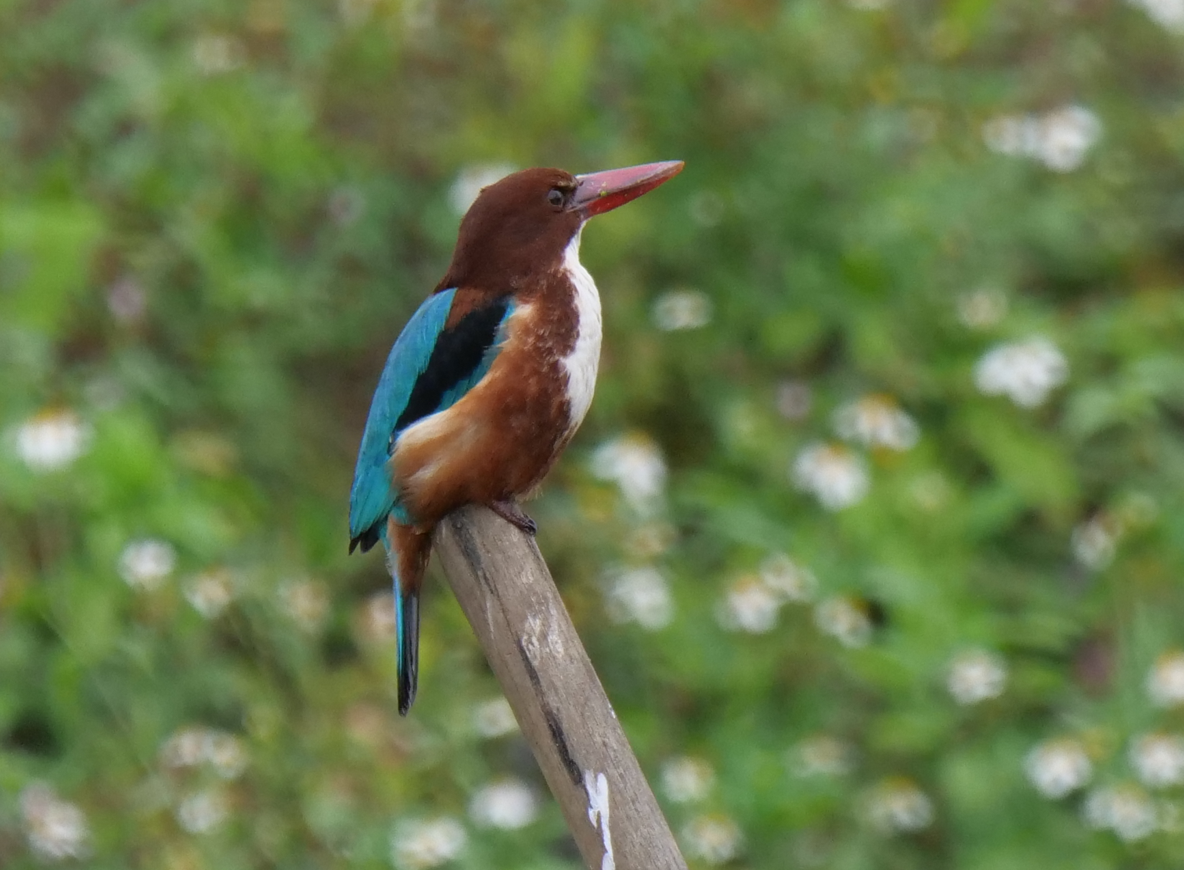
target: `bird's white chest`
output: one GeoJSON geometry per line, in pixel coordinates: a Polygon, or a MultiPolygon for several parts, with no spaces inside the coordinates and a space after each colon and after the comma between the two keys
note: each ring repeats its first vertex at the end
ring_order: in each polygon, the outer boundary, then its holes
{"type": "Polygon", "coordinates": [[[577,313],[577,336],[573,349],[561,362],[567,374],[567,395],[570,411],[570,426],[573,431],[579,426],[588,411],[593,397],[598,369],[602,334],[601,306],[598,292],[592,277],[579,261],[580,234],[578,232],[566,248],[562,267],[575,289],[575,302],[577,313]]]}

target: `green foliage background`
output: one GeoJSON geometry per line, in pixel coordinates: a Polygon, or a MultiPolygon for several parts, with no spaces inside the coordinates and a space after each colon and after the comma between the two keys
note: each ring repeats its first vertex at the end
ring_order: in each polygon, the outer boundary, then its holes
{"type": "Polygon", "coordinates": [[[391,341],[446,266],[458,219],[448,192],[463,171],[495,162],[586,170],[681,158],[687,170],[657,192],[589,226],[582,251],[604,300],[605,340],[598,394],[582,431],[533,507],[544,552],[648,774],[659,785],[664,762],[686,755],[710,764],[715,782],[694,802],[659,794],[690,855],[702,853],[695,820],[730,820],[742,835],[734,866],[857,868],[1168,868],[1184,861],[1184,794],[1132,786],[1156,807],[1159,830],[1127,840],[1084,823],[1082,793],[1050,800],[1025,777],[1025,757],[1042,740],[1074,738],[1090,755],[1094,789],[1134,782],[1128,747],[1142,733],[1183,729],[1181,708],[1155,703],[1145,688],[1158,659],[1182,643],[1184,535],[1184,42],[1132,4],[1102,0],[1051,3],[899,0],[869,10],[835,0],[504,3],[377,0],[140,3],[8,0],[0,5],[0,791],[0,865],[34,868],[27,791],[43,782],[86,815],[85,867],[391,867],[391,832],[408,819],[453,816],[469,833],[456,868],[577,866],[549,798],[536,821],[514,832],[480,827],[466,813],[476,788],[510,775],[546,792],[520,737],[481,738],[472,728],[474,706],[499,693],[467,625],[437,574],[425,597],[420,698],[408,720],[395,715],[392,645],[367,628],[388,581],[379,556],[346,558],[347,491],[367,404],[391,341]],[[834,512],[794,486],[789,468],[807,444],[834,440],[834,409],[869,393],[890,395],[919,425],[919,443],[906,451],[851,446],[871,473],[866,498],[834,512]],[[1001,116],[1044,112],[1084,105],[1102,125],[1079,168],[1065,172],[987,147],[983,127],[1001,116]],[[1034,409],[976,389],[975,363],[997,343],[1046,335],[1068,358],[1069,380],[1034,409]],[[816,602],[784,604],[769,632],[729,631],[717,618],[723,601],[778,552],[817,576],[816,602]],[[643,515],[591,466],[596,447],[623,434],[651,439],[669,466],[662,506],[643,515]],[[658,630],[607,618],[606,589],[621,566],[657,568],[671,593],[674,619],[658,630]],[[198,725],[236,735],[247,766],[234,778],[161,760],[169,736],[198,725]],[[87,436],[78,461],[47,471],[21,461],[20,427],[67,408],[87,436]],[[999,697],[960,705],[945,687],[951,661],[972,648],[993,652],[1009,675],[999,697]],[[178,562],[153,589],[120,578],[121,553],[142,538],[168,542],[178,562]],[[817,602],[836,598],[878,619],[869,643],[848,648],[816,626],[817,602]],[[687,287],[709,298],[714,316],[699,329],[660,331],[651,313],[662,294],[687,287]],[[910,832],[876,825],[876,801],[894,787],[922,791],[933,817],[910,832]],[[802,776],[795,752],[820,733],[851,746],[855,764],[840,775],[802,776]],[[1117,542],[1113,561],[1090,568],[1073,559],[1072,532],[1092,520],[1117,542]],[[229,577],[234,601],[207,619],[186,600],[195,576],[229,577]],[[221,823],[193,833],[177,815],[186,796],[207,788],[227,811],[221,823]],[[1007,310],[974,326],[958,315],[976,290],[1007,310]],[[293,618],[293,588],[311,595],[307,619],[293,618]]]}

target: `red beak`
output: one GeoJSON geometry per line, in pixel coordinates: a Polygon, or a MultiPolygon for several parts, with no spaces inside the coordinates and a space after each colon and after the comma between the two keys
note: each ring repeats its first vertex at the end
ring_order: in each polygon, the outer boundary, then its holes
{"type": "Polygon", "coordinates": [[[666,161],[598,172],[576,176],[578,184],[568,208],[578,211],[584,219],[612,210],[654,189],[680,172],[684,165],[683,161],[666,161]]]}

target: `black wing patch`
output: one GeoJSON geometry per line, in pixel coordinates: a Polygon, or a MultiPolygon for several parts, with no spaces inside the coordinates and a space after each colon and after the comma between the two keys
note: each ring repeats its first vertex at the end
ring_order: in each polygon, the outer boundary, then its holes
{"type": "Polygon", "coordinates": [[[510,305],[509,298],[501,298],[486,306],[467,312],[454,327],[441,332],[434,346],[426,367],[415,381],[406,405],[396,422],[391,435],[391,448],[398,434],[405,428],[420,419],[438,411],[447,393],[471,378],[481,365],[484,358],[497,339],[498,331],[510,305]]]}

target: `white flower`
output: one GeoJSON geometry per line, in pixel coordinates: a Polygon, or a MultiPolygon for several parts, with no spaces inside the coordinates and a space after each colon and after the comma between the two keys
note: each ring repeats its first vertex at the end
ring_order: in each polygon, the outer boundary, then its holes
{"type": "Polygon", "coordinates": [[[442,865],[457,858],[465,848],[467,841],[467,834],[459,821],[450,817],[439,817],[426,820],[405,820],[397,826],[391,837],[391,853],[394,864],[401,870],[421,870],[442,865]]]}
{"type": "Polygon", "coordinates": [[[167,767],[175,769],[193,767],[208,763],[223,779],[236,779],[246,767],[248,759],[245,749],[238,738],[224,731],[197,726],[180,729],[167,739],[160,749],[161,762],[167,767]]]}
{"type": "Polygon", "coordinates": [[[1092,764],[1081,742],[1072,738],[1059,738],[1046,741],[1033,748],[1024,759],[1024,767],[1027,777],[1043,796],[1054,799],[1060,798],[1084,786],[1092,776],[1092,764]]]}
{"type": "Polygon", "coordinates": [[[1128,0],[1131,4],[1142,8],[1151,19],[1164,28],[1177,34],[1184,34],[1184,0],[1128,0]]]}
{"type": "Polygon", "coordinates": [[[989,329],[1001,322],[1007,313],[1008,305],[1007,297],[1002,291],[992,287],[984,287],[959,295],[957,302],[958,318],[966,326],[972,329],[981,330],[989,329]]]}
{"type": "Polygon", "coordinates": [[[1065,357],[1053,343],[1044,337],[1037,336],[1018,342],[998,345],[987,352],[976,365],[974,373],[975,383],[981,392],[988,395],[1006,395],[1019,406],[1029,408],[1038,406],[1044,402],[1051,391],[1066,381],[1069,371],[1065,357]]]}
{"type": "Polygon", "coordinates": [[[195,610],[205,618],[212,619],[221,614],[234,598],[234,586],[229,572],[224,569],[214,569],[191,577],[184,585],[184,594],[186,599],[195,610]]]}
{"type": "Polygon", "coordinates": [[[68,409],[47,410],[27,420],[18,427],[15,434],[15,447],[18,457],[31,469],[39,472],[56,470],[69,465],[85,452],[91,433],[90,427],[81,421],[77,414],[68,409]]]}
{"type": "Polygon", "coordinates": [[[90,853],[90,830],[85,816],[80,808],[59,798],[50,786],[41,782],[33,782],[20,791],[19,800],[24,830],[30,848],[38,858],[48,861],[61,861],[68,858],[86,858],[90,853]]]}
{"type": "Polygon", "coordinates": [[[473,723],[476,733],[482,737],[492,739],[512,733],[518,730],[518,725],[510,704],[505,697],[497,697],[477,704],[473,712],[473,723]]]}
{"type": "Polygon", "coordinates": [[[835,412],[834,423],[837,433],[844,439],[857,441],[869,447],[882,447],[899,451],[907,450],[915,445],[919,437],[919,429],[913,418],[899,408],[894,400],[889,397],[880,395],[867,395],[858,400],[843,405],[835,412]]]}
{"type": "Polygon", "coordinates": [[[1033,158],[1056,172],[1068,172],[1078,168],[1101,135],[1102,127],[1097,115],[1090,110],[1078,105],[1068,105],[1042,115],[1007,115],[996,117],[983,126],[983,138],[990,149],[1002,154],[1033,158]]]}
{"type": "Polygon", "coordinates": [[[474,164],[462,169],[450,188],[448,196],[451,205],[457,214],[464,215],[476,199],[482,189],[500,180],[515,171],[516,167],[507,163],[474,164]]]}
{"type": "Polygon", "coordinates": [[[1105,568],[1113,559],[1116,548],[1119,530],[1116,522],[1108,514],[1100,513],[1075,527],[1071,536],[1071,548],[1074,558],[1085,568],[1095,571],[1105,568]]]}
{"type": "Polygon", "coordinates": [[[224,795],[217,790],[205,789],[189,795],[182,800],[176,810],[175,815],[181,827],[190,833],[197,834],[207,833],[222,823],[230,813],[224,795]]]}
{"type": "Polygon", "coordinates": [[[822,601],[816,606],[814,614],[815,624],[821,631],[834,637],[846,647],[861,647],[870,642],[873,626],[867,607],[861,602],[851,596],[835,596],[822,601]]]}
{"type": "Polygon", "coordinates": [[[782,381],[777,387],[775,403],[778,412],[787,420],[798,421],[805,419],[809,415],[813,402],[813,396],[811,388],[807,382],[796,380],[782,381]]]}
{"type": "Polygon", "coordinates": [[[776,625],[778,613],[783,603],[783,599],[757,576],[746,575],[731,584],[717,612],[717,619],[724,628],[743,631],[755,634],[766,633],[776,625]]]}
{"type": "Polygon", "coordinates": [[[695,817],[683,828],[682,837],[688,854],[709,864],[716,865],[723,864],[737,857],[743,845],[743,837],[739,828],[733,820],[721,814],[713,814],[695,817]]]}
{"type": "Polygon", "coordinates": [[[393,591],[381,591],[368,597],[362,609],[361,626],[363,634],[372,643],[394,642],[396,632],[395,603],[393,591]]]}
{"type": "Polygon", "coordinates": [[[1168,707],[1184,705],[1184,651],[1172,650],[1160,655],[1147,676],[1146,687],[1152,702],[1158,706],[1168,707]]]}
{"type": "Polygon", "coordinates": [[[789,758],[791,770],[798,776],[806,777],[817,776],[833,777],[845,775],[855,768],[855,749],[848,743],[828,734],[819,734],[802,740],[791,750],[789,758]]]}
{"type": "Polygon", "coordinates": [[[663,791],[670,800],[677,803],[689,803],[701,801],[707,797],[715,783],[715,774],[711,765],[702,759],[684,756],[670,759],[664,763],[661,769],[661,780],[663,791]]]}
{"type": "Polygon", "coordinates": [[[1001,657],[993,653],[981,650],[970,650],[957,655],[950,665],[947,678],[947,688],[957,703],[964,705],[972,705],[999,696],[1004,690],[1008,676],[1006,664],[1001,657]]]}
{"type": "Polygon", "coordinates": [[[176,551],[170,543],[157,539],[139,539],[131,542],[124,547],[119,559],[118,572],[130,587],[146,590],[154,590],[174,571],[176,564],[176,551]]]}
{"type": "Polygon", "coordinates": [[[197,38],[193,45],[193,59],[202,75],[211,76],[232,71],[242,66],[244,57],[243,45],[237,39],[230,36],[218,34],[209,34],[197,38]]]}
{"type": "Polygon", "coordinates": [[[281,585],[278,591],[281,609],[306,632],[313,633],[320,629],[328,613],[329,603],[327,592],[322,584],[309,580],[289,581],[281,585]]]}
{"type": "Polygon", "coordinates": [[[678,290],[665,293],[655,301],[652,311],[652,320],[658,329],[664,331],[675,331],[701,328],[710,322],[712,315],[712,304],[708,295],[696,290],[678,290]]]}
{"type": "Polygon", "coordinates": [[[625,435],[602,444],[594,452],[591,459],[591,471],[596,477],[616,483],[628,504],[640,514],[650,514],[660,507],[667,476],[667,467],[662,452],[654,442],[647,437],[639,435],[625,435]]]}
{"type": "Polygon", "coordinates": [[[1154,733],[1141,736],[1132,741],[1129,752],[1130,762],[1141,782],[1148,787],[1157,788],[1178,785],[1184,782],[1184,736],[1154,733]]]}
{"type": "Polygon", "coordinates": [[[794,461],[791,470],[792,479],[799,489],[813,494],[827,510],[836,511],[858,503],[868,493],[869,479],[864,462],[858,455],[844,446],[815,443],[802,450],[794,461]]]}
{"type": "Polygon", "coordinates": [[[762,582],[787,602],[807,602],[813,598],[817,589],[817,579],[810,569],[796,563],[785,554],[777,553],[766,558],[759,567],[759,575],[762,582]]]}
{"type": "Polygon", "coordinates": [[[618,570],[608,586],[606,608],[609,616],[616,623],[634,622],[651,631],[660,629],[669,624],[673,617],[674,603],[667,581],[657,569],[649,567],[618,570]]]}
{"type": "Polygon", "coordinates": [[[1158,828],[1158,816],[1155,805],[1148,794],[1133,784],[1094,789],[1086,798],[1083,809],[1083,815],[1086,822],[1091,828],[1112,830],[1121,840],[1132,842],[1146,838],[1158,828]]]}
{"type": "Polygon", "coordinates": [[[478,826],[513,830],[522,828],[536,820],[539,810],[538,800],[532,789],[519,779],[507,779],[481,787],[474,795],[469,806],[469,813],[478,826]]]}
{"type": "Polygon", "coordinates": [[[233,735],[222,731],[210,730],[206,736],[204,753],[205,759],[221,778],[229,780],[237,778],[246,769],[248,757],[241,741],[233,735]]]}
{"type": "Polygon", "coordinates": [[[867,814],[873,826],[885,833],[903,833],[920,831],[932,824],[935,814],[932,801],[915,783],[905,777],[891,777],[880,781],[867,795],[866,804],[867,814]]]}
{"type": "Polygon", "coordinates": [[[167,739],[160,749],[161,761],[168,767],[175,768],[194,767],[205,761],[206,738],[208,730],[202,727],[189,727],[176,732],[167,739]]]}
{"type": "Polygon", "coordinates": [[[1075,170],[1082,164],[1086,155],[1100,137],[1102,129],[1101,123],[1096,114],[1082,106],[1070,105],[1058,109],[1045,115],[1041,120],[1038,145],[1034,156],[1048,168],[1058,172],[1067,172],[1075,170]]]}

